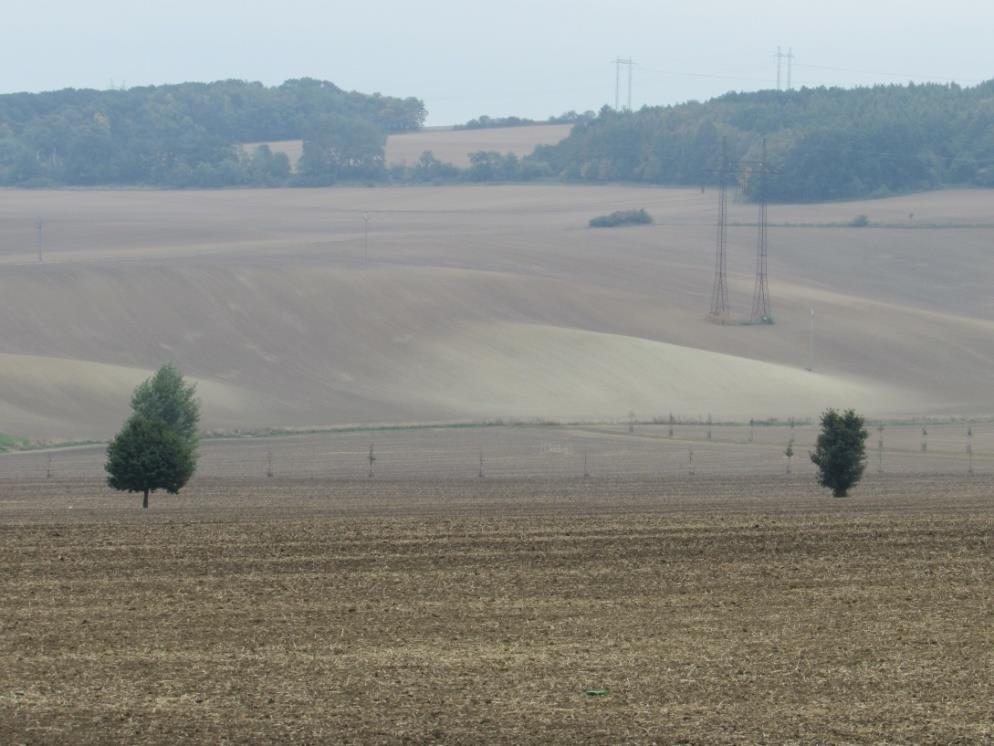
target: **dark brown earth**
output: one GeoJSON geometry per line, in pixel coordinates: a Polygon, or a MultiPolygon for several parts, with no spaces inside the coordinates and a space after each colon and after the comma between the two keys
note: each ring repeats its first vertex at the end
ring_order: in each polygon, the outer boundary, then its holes
{"type": "Polygon", "coordinates": [[[0,479],[0,736],[1,743],[628,743],[994,743],[994,546],[994,479],[989,475],[870,475],[849,500],[831,499],[806,475],[704,475],[694,477],[386,479],[200,477],[180,497],[155,496],[146,515],[131,497],[108,492],[96,477],[0,479]]]}

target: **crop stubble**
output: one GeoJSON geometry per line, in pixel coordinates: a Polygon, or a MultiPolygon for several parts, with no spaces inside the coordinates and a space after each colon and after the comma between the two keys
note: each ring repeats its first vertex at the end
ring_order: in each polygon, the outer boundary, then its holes
{"type": "Polygon", "coordinates": [[[6,505],[0,543],[0,741],[38,743],[135,742],[541,742],[989,742],[993,739],[991,492],[991,477],[869,477],[856,500],[836,501],[819,495],[809,479],[746,475],[740,478],[447,480],[202,479],[183,497],[158,499],[146,516],[93,481],[16,480],[0,483],[0,502],[6,505]],[[591,686],[610,690],[602,699],[583,696],[591,686]]]}

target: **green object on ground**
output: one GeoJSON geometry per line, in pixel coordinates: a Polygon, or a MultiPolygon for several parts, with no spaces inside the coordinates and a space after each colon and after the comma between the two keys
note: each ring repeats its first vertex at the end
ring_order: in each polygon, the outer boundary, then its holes
{"type": "Polygon", "coordinates": [[[609,690],[605,689],[586,689],[585,694],[589,697],[600,697],[608,695],[609,690]]]}

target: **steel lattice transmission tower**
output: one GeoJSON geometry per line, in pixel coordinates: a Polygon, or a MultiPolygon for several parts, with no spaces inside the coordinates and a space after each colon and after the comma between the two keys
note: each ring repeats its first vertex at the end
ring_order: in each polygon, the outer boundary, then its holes
{"type": "Polygon", "coordinates": [[[767,264],[768,242],[767,217],[767,178],[769,171],[767,156],[766,140],[764,139],[761,160],[759,164],[759,191],[758,198],[759,206],[756,274],[751,319],[752,323],[773,324],[769,294],[767,264]]]}
{"type": "Polygon", "coordinates": [[[719,210],[718,214],[714,280],[709,318],[712,322],[724,324],[730,320],[730,311],[728,301],[727,270],[727,186],[729,167],[727,152],[727,140],[723,140],[721,166],[719,172],[719,210]]]}
{"type": "Polygon", "coordinates": [[[776,85],[777,91],[781,91],[781,73],[783,60],[787,60],[787,85],[786,87],[788,91],[792,89],[792,68],[795,57],[791,47],[785,55],[782,51],[782,48],[778,46],[776,55],[777,63],[777,83],[776,85]]]}
{"type": "Polygon", "coordinates": [[[618,57],[614,62],[616,68],[615,111],[620,111],[621,65],[627,65],[627,105],[626,110],[630,112],[632,109],[632,70],[634,63],[632,58],[625,59],[618,57]]]}

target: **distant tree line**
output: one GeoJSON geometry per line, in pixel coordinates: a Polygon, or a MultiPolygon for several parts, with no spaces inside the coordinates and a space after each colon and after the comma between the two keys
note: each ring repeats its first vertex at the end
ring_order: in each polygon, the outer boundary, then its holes
{"type": "Polygon", "coordinates": [[[431,151],[424,151],[414,166],[394,165],[389,168],[387,174],[390,182],[396,184],[456,183],[461,182],[477,183],[492,182],[525,182],[553,177],[550,167],[527,157],[519,157],[512,153],[502,153],[495,151],[477,151],[469,154],[470,166],[461,168],[450,163],[439,161],[431,151]]]}
{"type": "Polygon", "coordinates": [[[305,139],[305,153],[300,165],[301,179],[321,182],[383,176],[383,145],[387,134],[419,130],[427,114],[422,101],[348,92],[326,81],[299,78],[275,87],[237,80],[142,87],[120,90],[65,90],[35,94],[25,93],[0,95],[0,184],[25,186],[106,184],[210,187],[232,185],[286,183],[292,172],[286,157],[263,148],[246,154],[240,143],[305,139]]]}
{"type": "MultiPolygon", "coordinates": [[[[465,169],[443,162],[427,151],[413,166],[385,163],[386,135],[421,129],[426,115],[422,101],[347,92],[326,81],[300,78],[272,87],[237,80],[103,91],[76,90],[0,96],[0,185],[140,185],[174,187],[214,187],[240,185],[320,185],[344,182],[382,183],[513,182],[539,179],[594,182],[621,181],[669,185],[702,186],[718,183],[723,141],[732,162],[746,164],[731,174],[749,197],[757,197],[762,186],[756,167],[764,139],[774,171],[763,187],[771,200],[800,202],[879,196],[945,186],[994,186],[994,80],[971,88],[934,84],[847,89],[824,88],[727,94],[711,100],[623,113],[604,107],[598,114],[569,112],[546,121],[573,123],[570,135],[559,144],[540,146],[526,157],[492,151],[473,152],[465,169]],[[242,143],[303,140],[303,155],[294,170],[285,155],[263,146],[247,150],[242,143]]],[[[538,123],[517,117],[493,118],[482,116],[461,126],[468,129],[538,123]]]]}
{"type": "MultiPolygon", "coordinates": [[[[548,179],[594,182],[622,181],[681,186],[717,185],[724,142],[732,168],[727,178],[751,198],[757,198],[762,187],[771,201],[800,202],[875,197],[948,186],[994,186],[994,80],[971,88],[933,84],[846,89],[824,88],[727,94],[707,102],[620,112],[604,107],[597,116],[577,115],[569,137],[557,144],[540,146],[525,158],[491,152],[471,153],[469,168],[461,169],[439,162],[428,152],[415,167],[390,169],[391,181],[406,183],[453,181],[485,182],[548,179]],[[772,173],[762,183],[757,166],[765,139],[772,173]]],[[[528,120],[480,117],[463,126],[469,128],[535,123],[528,120]]]]}
{"type": "Polygon", "coordinates": [[[490,117],[486,115],[470,120],[464,124],[456,125],[453,129],[462,130],[501,128],[536,125],[541,124],[574,124],[581,121],[590,121],[596,118],[596,112],[590,111],[581,113],[571,110],[558,116],[551,116],[545,120],[537,120],[513,116],[501,117],[490,117]]]}
{"type": "MultiPolygon", "coordinates": [[[[971,88],[935,84],[844,89],[824,88],[728,94],[704,103],[692,102],[674,106],[645,108],[635,112],[618,112],[606,107],[593,120],[577,122],[568,138],[558,144],[538,147],[529,160],[542,165],[552,176],[573,181],[628,181],[673,185],[701,185],[717,183],[724,140],[731,160],[759,161],[763,139],[768,141],[769,161],[779,172],[767,180],[766,191],[771,199],[781,201],[813,201],[876,196],[953,185],[994,187],[994,80],[971,88]]],[[[757,168],[742,168],[734,174],[747,194],[755,198],[760,188],[757,168]]]]}

